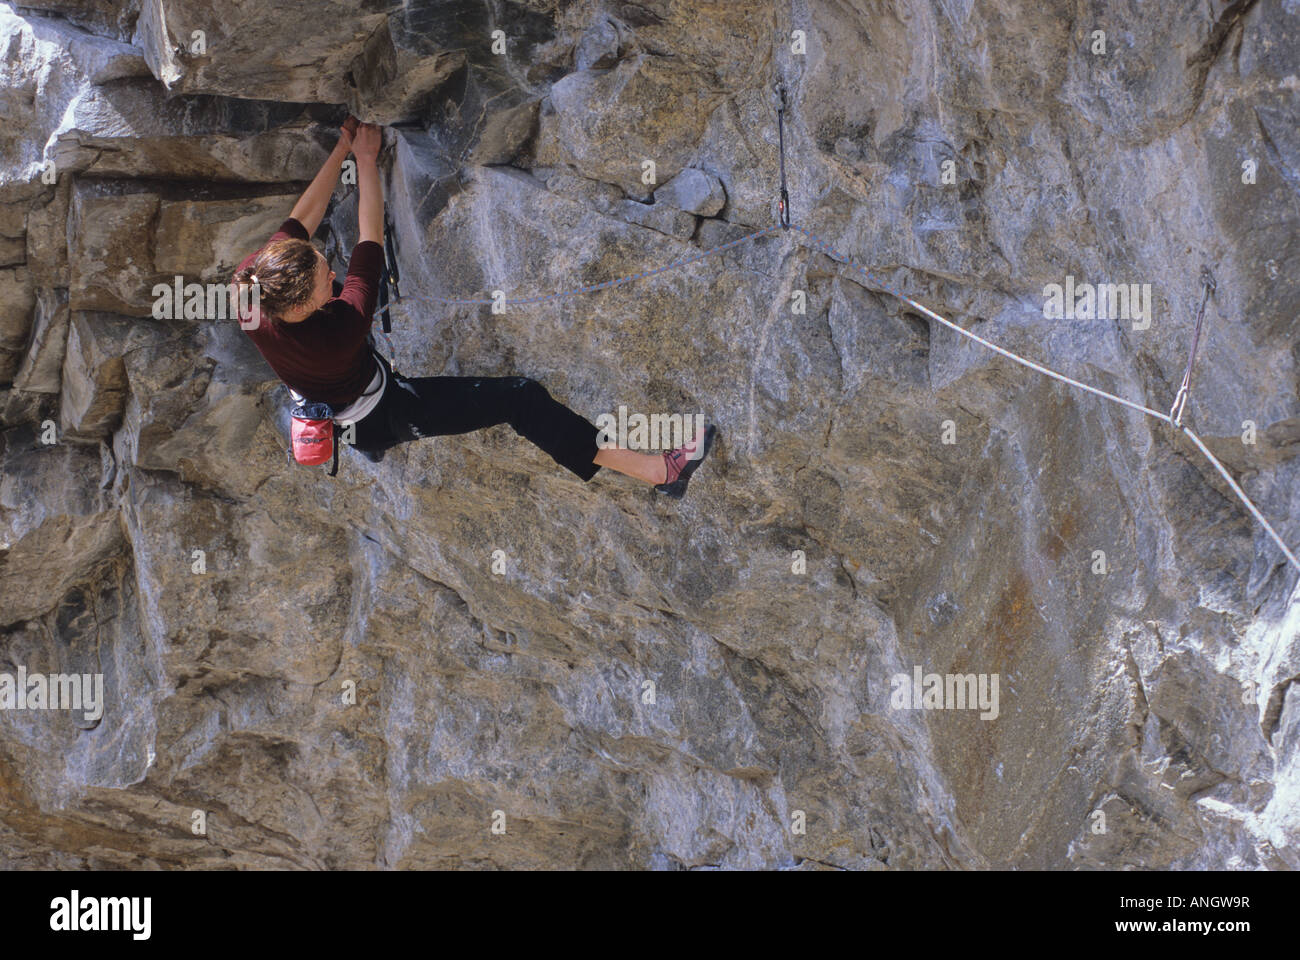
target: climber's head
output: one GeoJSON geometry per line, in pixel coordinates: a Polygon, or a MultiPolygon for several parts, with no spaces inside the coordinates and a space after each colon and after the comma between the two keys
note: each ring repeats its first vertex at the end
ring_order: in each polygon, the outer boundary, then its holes
{"type": "Polygon", "coordinates": [[[259,290],[259,307],[263,316],[289,323],[300,322],[324,305],[332,294],[332,282],[335,276],[323,255],[308,241],[290,238],[267,244],[246,268],[237,272],[234,277],[236,284],[256,284],[259,290]]]}

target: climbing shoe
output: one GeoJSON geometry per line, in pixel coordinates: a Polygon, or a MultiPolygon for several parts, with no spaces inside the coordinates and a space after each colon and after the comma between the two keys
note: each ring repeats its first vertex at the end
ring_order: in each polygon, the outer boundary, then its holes
{"type": "Polygon", "coordinates": [[[711,424],[705,431],[702,441],[702,451],[692,459],[701,441],[698,437],[694,440],[674,450],[666,451],[663,455],[667,469],[666,482],[656,485],[654,489],[673,499],[680,499],[684,496],[689,479],[709,453],[718,429],[711,424]]]}

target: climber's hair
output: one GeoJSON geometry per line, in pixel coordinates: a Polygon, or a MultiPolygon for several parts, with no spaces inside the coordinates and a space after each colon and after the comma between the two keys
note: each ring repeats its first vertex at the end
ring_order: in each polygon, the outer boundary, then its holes
{"type": "Polygon", "coordinates": [[[246,268],[236,272],[233,278],[232,296],[237,295],[239,284],[256,284],[259,289],[259,307],[266,316],[274,317],[309,300],[315,288],[318,257],[315,248],[309,241],[293,238],[286,238],[266,245],[246,268]]]}

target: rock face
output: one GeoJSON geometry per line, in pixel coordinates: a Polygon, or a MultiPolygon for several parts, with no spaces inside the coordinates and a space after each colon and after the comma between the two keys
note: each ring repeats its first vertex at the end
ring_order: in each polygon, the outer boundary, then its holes
{"type": "MultiPolygon", "coordinates": [[[[62,710],[0,709],[0,867],[1300,868],[1300,594],[1295,571],[1187,439],[1156,421],[1024,370],[933,323],[811,248],[801,233],[777,231],[660,275],[584,296],[504,310],[433,307],[419,297],[523,297],[591,284],[686,259],[777,222],[776,82],[786,88],[786,161],[795,222],[979,335],[1118,395],[1167,410],[1182,375],[1206,264],[1216,279],[1186,418],[1292,546],[1300,542],[1300,6],[1294,3],[891,2],[818,4],[408,1],[213,5],[197,0],[35,0],[0,10],[0,143],[0,672],[102,674],[103,717],[62,710]],[[407,375],[528,375],[578,412],[704,413],[722,438],[680,504],[606,471],[582,485],[505,427],[400,446],[376,465],[347,451],[337,479],[287,461],[287,394],[233,321],[154,312],[156,284],[219,282],[276,227],[324,158],[346,110],[389,126],[384,162],[405,298],[394,310],[395,363],[407,375]],[[1149,284],[1147,315],[1049,317],[1046,288],[1069,284],[1149,284]],[[930,674],[999,684],[982,709],[926,709],[909,701],[930,674]]],[[[321,240],[342,261],[355,238],[356,195],[343,183],[321,240]]]]}

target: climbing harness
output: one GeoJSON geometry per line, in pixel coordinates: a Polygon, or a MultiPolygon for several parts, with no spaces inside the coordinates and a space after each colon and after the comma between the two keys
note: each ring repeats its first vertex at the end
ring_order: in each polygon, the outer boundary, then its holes
{"type": "Polygon", "coordinates": [[[1204,291],[1201,303],[1196,318],[1193,338],[1184,375],[1169,414],[1172,423],[1181,428],[1181,420],[1189,395],[1192,372],[1200,338],[1202,325],[1209,296],[1216,288],[1215,280],[1208,266],[1203,266],[1201,275],[1204,291]]]}
{"type": "MultiPolygon", "coordinates": [[[[1192,430],[1181,422],[1190,386],[1191,374],[1198,347],[1206,304],[1216,284],[1207,266],[1202,270],[1204,293],[1198,314],[1186,370],[1172,409],[1166,414],[1070,377],[1002,347],[937,314],[850,258],[842,255],[829,243],[804,226],[791,223],[785,166],[784,130],[785,88],[778,82],[774,87],[776,92],[780,167],[779,225],[760,229],[736,239],[652,270],[638,272],[599,283],[585,285],[542,295],[496,300],[488,298],[452,298],[412,296],[412,300],[430,305],[469,306],[503,303],[507,305],[532,305],[560,301],[579,295],[617,287],[638,280],[647,279],[697,262],[773,234],[792,230],[806,240],[806,245],[835,262],[856,271],[867,283],[880,289],[952,331],[1029,369],[1070,386],[1147,415],[1184,433],[1223,477],[1229,487],[1296,570],[1300,572],[1300,560],[1246,494],[1227,469],[1192,430]]],[[[396,259],[392,256],[394,301],[398,296],[395,277],[396,259]]],[[[377,312],[387,313],[391,304],[385,302],[377,312]]]]}
{"type": "Polygon", "coordinates": [[[368,344],[377,365],[377,371],[371,382],[374,386],[365,390],[357,399],[340,408],[322,401],[312,401],[290,388],[289,392],[294,404],[290,413],[291,456],[294,461],[305,466],[317,466],[333,459],[328,475],[332,477],[337,475],[344,428],[366,416],[382,400],[382,394],[393,374],[391,365],[375,346],[372,337],[368,344]],[[381,397],[359,411],[355,409],[362,401],[377,395],[381,397]]]}

